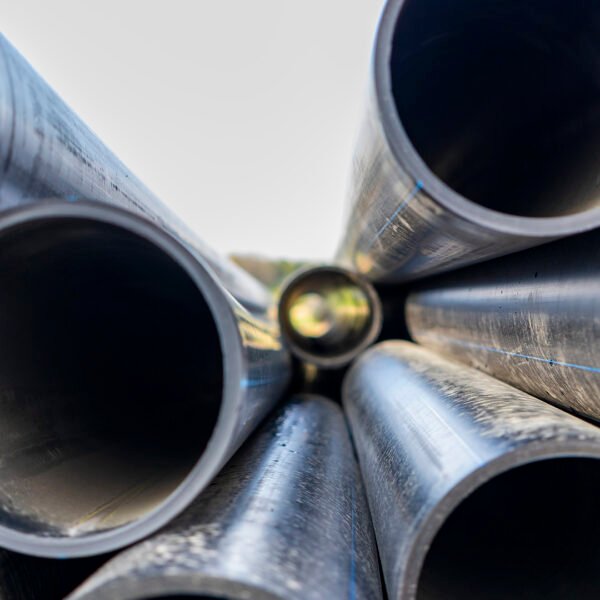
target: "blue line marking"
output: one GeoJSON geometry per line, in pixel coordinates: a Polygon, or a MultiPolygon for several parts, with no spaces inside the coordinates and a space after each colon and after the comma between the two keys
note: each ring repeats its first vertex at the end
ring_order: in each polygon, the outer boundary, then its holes
{"type": "Polygon", "coordinates": [[[549,359],[531,355],[496,348],[472,342],[452,338],[445,336],[437,335],[434,337],[442,338],[454,344],[466,347],[470,347],[495,353],[542,362],[550,365],[554,365],[582,370],[585,371],[600,374],[600,368],[591,366],[549,359]]]}
{"type": "Polygon", "coordinates": [[[350,573],[348,596],[349,600],[356,600],[356,579],[355,572],[356,574],[355,553],[355,490],[352,486],[352,502],[351,525],[351,550],[350,573]]]}
{"type": "Polygon", "coordinates": [[[263,378],[251,379],[245,378],[240,381],[240,387],[245,388],[250,388],[257,387],[271,383],[282,379],[282,376],[275,376],[277,377],[263,378]]]}
{"type": "Polygon", "coordinates": [[[390,217],[386,219],[386,222],[377,232],[367,248],[367,251],[370,250],[375,242],[393,222],[398,215],[407,205],[423,187],[422,181],[418,180],[412,190],[408,193],[394,212],[390,217]]]}
{"type": "Polygon", "coordinates": [[[66,195],[66,197],[67,201],[72,202],[74,202],[78,200],[78,195],[74,193],[73,193],[66,195]]]}

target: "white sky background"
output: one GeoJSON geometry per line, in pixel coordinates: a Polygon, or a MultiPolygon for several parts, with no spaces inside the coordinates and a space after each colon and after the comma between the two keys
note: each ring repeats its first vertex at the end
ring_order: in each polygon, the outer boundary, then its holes
{"type": "Polygon", "coordinates": [[[155,193],[213,247],[223,252],[240,251],[298,258],[331,258],[343,229],[345,192],[351,157],[366,94],[372,40],[382,0],[168,0],[3,0],[0,7],[0,22],[4,34],[75,111],[148,187],[155,193]]]}

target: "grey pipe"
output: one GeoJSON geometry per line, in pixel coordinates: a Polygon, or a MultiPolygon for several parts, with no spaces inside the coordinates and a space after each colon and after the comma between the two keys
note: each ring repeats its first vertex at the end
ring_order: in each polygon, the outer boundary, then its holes
{"type": "Polygon", "coordinates": [[[596,598],[600,584],[599,522],[596,515],[600,488],[600,432],[596,427],[473,369],[452,363],[410,342],[385,342],[367,351],[351,368],[344,383],[343,397],[367,492],[389,597],[393,599],[498,599],[522,597],[538,599],[596,598]]]}
{"type": "Polygon", "coordinates": [[[222,286],[219,278],[196,250],[142,217],[107,204],[78,202],[38,202],[0,213],[0,545],[20,552],[62,558],[103,553],[134,542],[158,529],[190,504],[279,399],[289,380],[289,359],[280,342],[277,325],[265,313],[249,312],[222,286]]]}
{"type": "Polygon", "coordinates": [[[410,280],[498,256],[592,228],[600,224],[598,180],[600,141],[600,80],[597,75],[600,58],[600,6],[592,1],[580,5],[542,0],[494,0],[441,2],[437,0],[389,0],[383,11],[375,43],[368,110],[354,158],[350,189],[348,225],[337,258],[376,282],[410,280]]]}
{"type": "Polygon", "coordinates": [[[0,514],[0,544],[18,551],[47,556],[76,556],[109,551],[148,535],[182,510],[211,479],[279,398],[289,379],[289,357],[281,345],[271,294],[247,273],[207,248],[102,144],[4,38],[0,37],[0,294],[0,356],[2,488],[0,514]]]}
{"type": "Polygon", "coordinates": [[[407,322],[412,338],[442,354],[491,374],[517,387],[569,410],[600,421],[600,276],[598,272],[600,261],[600,229],[586,234],[569,238],[429,281],[410,294],[406,306],[407,322]]]}
{"type": "Polygon", "coordinates": [[[322,397],[305,395],[295,397],[265,424],[231,461],[213,483],[184,514],[158,535],[124,552],[109,562],[71,595],[70,600],[130,600],[147,598],[188,597],[243,599],[320,600],[325,598],[376,599],[381,597],[376,549],[366,502],[344,419],[339,407],[322,397]]]}

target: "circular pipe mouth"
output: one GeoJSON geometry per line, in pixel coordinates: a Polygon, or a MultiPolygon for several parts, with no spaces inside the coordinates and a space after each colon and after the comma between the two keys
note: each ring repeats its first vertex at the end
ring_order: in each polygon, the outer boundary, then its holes
{"type": "Polygon", "coordinates": [[[418,579],[415,596],[417,600],[432,600],[440,598],[497,599],[524,597],[535,599],[596,598],[600,584],[600,554],[597,541],[600,534],[600,523],[597,513],[597,502],[600,495],[600,459],[571,456],[550,458],[515,467],[494,477],[476,489],[456,506],[443,522],[428,548],[418,579]]]}
{"type": "Polygon", "coordinates": [[[0,544],[14,550],[45,556],[79,556],[104,552],[130,543],[157,529],[186,506],[207,482],[207,474],[223,452],[225,398],[224,355],[229,352],[229,374],[235,378],[236,349],[224,348],[224,339],[237,340],[235,328],[223,335],[228,313],[216,284],[200,264],[175,241],[148,222],[113,208],[82,204],[50,203],[21,209],[4,217],[0,226],[0,452],[3,485],[0,491],[0,544]]]}
{"type": "Polygon", "coordinates": [[[345,365],[376,339],[380,331],[382,318],[380,302],[374,288],[360,277],[342,268],[330,266],[321,266],[304,270],[294,275],[284,284],[278,307],[278,314],[282,335],[292,353],[305,362],[325,368],[337,368],[345,365]]]}
{"type": "Polygon", "coordinates": [[[504,0],[441,2],[434,0],[391,0],[387,5],[380,24],[375,53],[375,85],[384,130],[394,154],[428,193],[447,209],[495,229],[538,236],[559,235],[592,228],[600,223],[600,79],[597,74],[600,61],[600,5],[591,2],[579,7],[560,2],[504,0]]]}

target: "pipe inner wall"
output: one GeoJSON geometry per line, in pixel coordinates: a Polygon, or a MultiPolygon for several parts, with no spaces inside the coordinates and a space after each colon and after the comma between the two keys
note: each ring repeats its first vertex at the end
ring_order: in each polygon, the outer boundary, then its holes
{"type": "Polygon", "coordinates": [[[480,206],[506,214],[530,217],[555,217],[580,213],[599,205],[598,169],[600,155],[600,4],[588,2],[572,4],[555,0],[512,1],[506,0],[483,1],[407,0],[403,5],[396,23],[389,66],[394,100],[399,118],[414,148],[434,174],[456,192],[480,206]]]}
{"type": "Polygon", "coordinates": [[[425,558],[417,589],[416,599],[424,600],[452,599],[456,598],[496,600],[521,597],[550,600],[572,597],[590,600],[597,597],[600,584],[600,555],[597,544],[600,528],[597,517],[597,501],[600,494],[600,460],[571,457],[544,460],[514,468],[493,478],[474,491],[451,513],[438,532],[425,558]],[[564,510],[576,500],[576,510],[564,510]]]}
{"type": "Polygon", "coordinates": [[[199,288],[181,266],[160,248],[125,228],[82,218],[56,218],[25,223],[0,237],[0,478],[0,524],[14,531],[44,537],[81,537],[123,526],[150,513],[177,488],[200,458],[215,427],[221,404],[223,383],[222,350],[215,321],[199,288]]]}

